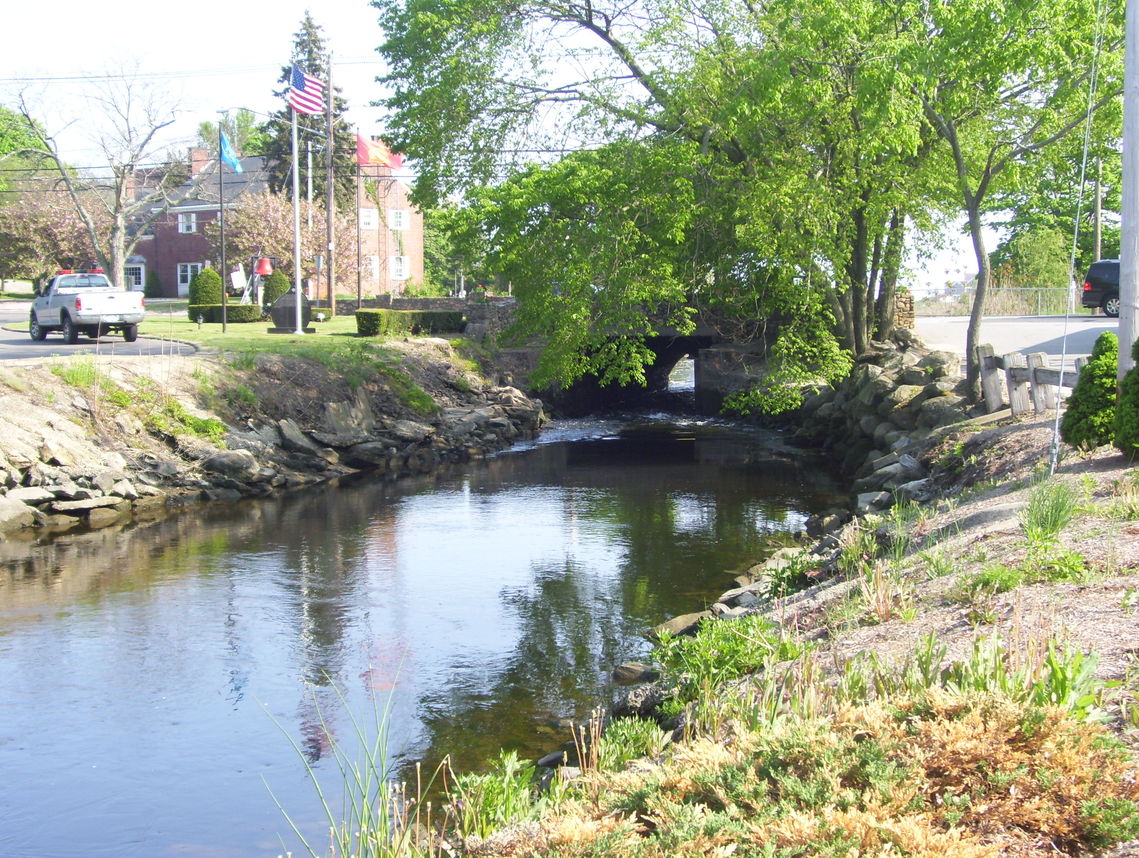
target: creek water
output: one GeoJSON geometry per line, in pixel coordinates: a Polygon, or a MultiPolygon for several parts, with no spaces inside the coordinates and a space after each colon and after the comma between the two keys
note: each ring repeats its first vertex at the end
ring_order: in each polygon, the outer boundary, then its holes
{"type": "Polygon", "coordinates": [[[608,676],[614,664],[648,655],[645,629],[673,615],[699,609],[732,584],[732,574],[762,556],[773,539],[837,500],[837,487],[823,467],[771,435],[714,421],[659,414],[554,424],[540,439],[479,463],[395,483],[364,479],[273,500],[203,508],[148,524],[34,541],[0,542],[0,856],[232,856],[306,854],[283,813],[319,848],[326,842],[327,822],[306,768],[310,767],[335,809],[342,795],[332,741],[356,755],[354,716],[368,733],[377,710],[386,714],[388,757],[405,774],[415,759],[429,769],[447,753],[459,769],[477,768],[504,747],[534,759],[569,738],[561,720],[583,717],[614,694],[608,676]]]}

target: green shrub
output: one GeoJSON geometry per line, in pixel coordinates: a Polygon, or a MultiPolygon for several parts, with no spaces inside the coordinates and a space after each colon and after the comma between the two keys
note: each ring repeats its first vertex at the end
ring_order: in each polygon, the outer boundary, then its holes
{"type": "Polygon", "coordinates": [[[1081,371],[1073,392],[1067,401],[1060,429],[1061,438],[1070,445],[1080,450],[1089,451],[1113,442],[1117,392],[1118,339],[1114,332],[1104,332],[1096,341],[1090,361],[1081,371]]]}
{"type": "MultiPolygon", "coordinates": [[[[244,323],[260,321],[262,317],[262,311],[260,307],[250,304],[228,304],[225,309],[225,320],[230,323],[244,323]]],[[[191,321],[196,322],[200,314],[204,323],[219,324],[223,322],[223,309],[221,303],[215,304],[189,304],[187,312],[191,321]]]]}
{"type": "Polygon", "coordinates": [[[144,288],[144,297],[152,299],[163,297],[161,282],[157,274],[153,269],[147,272],[144,288]]]}
{"type": "Polygon", "coordinates": [[[262,290],[262,297],[263,305],[268,308],[272,306],[274,302],[291,289],[292,284],[287,276],[282,271],[275,271],[264,280],[262,290]]]}
{"type": "MultiPolygon", "coordinates": [[[[1131,463],[1139,457],[1139,364],[1127,372],[1121,384],[1114,425],[1115,433],[1114,444],[1131,463]]],[[[1136,356],[1139,352],[1139,339],[1132,346],[1131,353],[1133,359],[1139,360],[1136,356]]]]}
{"type": "Polygon", "coordinates": [[[356,310],[357,329],[360,336],[388,336],[451,333],[460,331],[463,324],[462,314],[457,311],[370,309],[356,310]]]}
{"type": "Polygon", "coordinates": [[[218,272],[211,268],[202,268],[192,279],[189,288],[189,304],[193,305],[208,304],[220,304],[222,300],[222,281],[218,272]]]}

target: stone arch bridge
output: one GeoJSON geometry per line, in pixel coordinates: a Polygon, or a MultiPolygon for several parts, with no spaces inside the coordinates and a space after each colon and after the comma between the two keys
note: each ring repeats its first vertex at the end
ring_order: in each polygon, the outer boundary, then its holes
{"type": "MultiPolygon", "coordinates": [[[[666,329],[645,341],[657,357],[647,372],[647,387],[600,386],[594,379],[583,379],[567,390],[535,391],[564,414],[583,414],[614,406],[631,404],[668,388],[670,374],[680,361],[690,357],[694,360],[696,406],[702,414],[718,414],[723,399],[732,392],[748,387],[761,361],[762,343],[731,343],[711,325],[699,324],[693,332],[684,334],[666,329]]],[[[461,311],[468,320],[464,334],[478,341],[504,330],[514,321],[516,302],[512,297],[495,297],[478,301],[455,298],[402,298],[386,295],[366,300],[362,306],[398,309],[431,309],[461,311]]],[[[500,373],[504,380],[523,388],[529,388],[528,378],[537,365],[540,347],[500,349],[500,373]]],[[[357,309],[354,301],[340,301],[337,312],[351,314],[357,309]]]]}

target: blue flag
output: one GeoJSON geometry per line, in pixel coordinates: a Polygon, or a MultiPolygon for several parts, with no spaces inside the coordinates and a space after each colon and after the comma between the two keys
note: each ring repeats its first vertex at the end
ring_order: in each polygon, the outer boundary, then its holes
{"type": "Polygon", "coordinates": [[[226,134],[223,130],[220,135],[220,160],[231,167],[235,173],[241,174],[243,170],[240,160],[234,151],[226,134]]]}

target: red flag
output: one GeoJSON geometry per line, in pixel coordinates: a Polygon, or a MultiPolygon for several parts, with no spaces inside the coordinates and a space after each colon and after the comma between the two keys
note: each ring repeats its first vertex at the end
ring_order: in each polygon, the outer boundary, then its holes
{"type": "Polygon", "coordinates": [[[401,167],[405,157],[399,153],[393,153],[381,139],[369,139],[357,134],[357,165],[380,165],[395,169],[401,167]]]}

